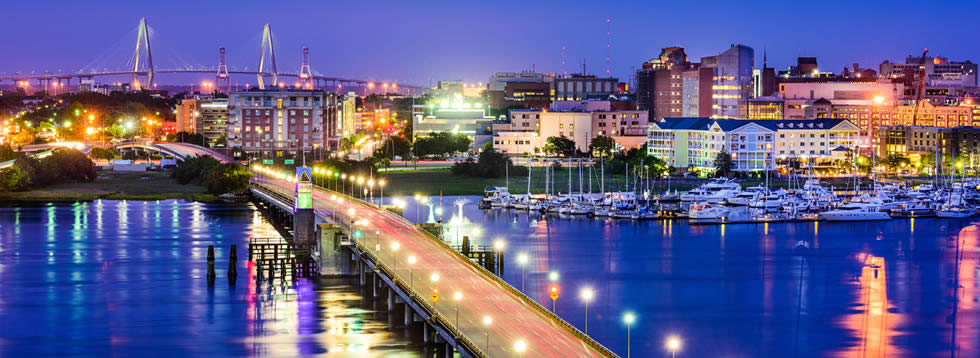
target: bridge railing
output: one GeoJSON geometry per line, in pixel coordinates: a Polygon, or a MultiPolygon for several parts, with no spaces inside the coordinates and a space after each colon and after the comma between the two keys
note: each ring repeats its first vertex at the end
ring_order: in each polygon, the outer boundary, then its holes
{"type": "MultiPolygon", "coordinates": [[[[487,278],[506,290],[535,311],[544,318],[563,328],[601,354],[613,357],[617,356],[616,354],[531,298],[482,266],[471,260],[455,250],[448,244],[425,230],[417,229],[420,234],[435,244],[440,246],[451,255],[455,255],[458,261],[464,262],[487,278]]],[[[442,326],[464,341],[468,348],[485,356],[487,355],[479,346],[472,343],[462,333],[432,307],[426,298],[417,294],[413,289],[408,289],[412,297],[425,306],[430,313],[434,313],[433,317],[437,317],[441,320],[442,326]]],[[[332,194],[363,206],[369,206],[377,210],[382,210],[382,214],[416,228],[416,224],[401,216],[383,210],[368,202],[328,189],[318,186],[320,190],[326,191],[332,194]]],[[[379,255],[375,255],[374,249],[367,244],[368,236],[364,235],[360,240],[355,238],[354,243],[359,243],[363,252],[369,253],[376,264],[385,269],[390,276],[397,279],[398,275],[395,271],[388,268],[379,255]]],[[[344,222],[338,224],[352,233],[355,229],[349,225],[351,221],[346,212],[339,211],[345,218],[344,222]]]]}
{"type": "MultiPolygon", "coordinates": [[[[465,345],[468,351],[475,353],[481,357],[488,357],[489,353],[484,351],[479,346],[469,339],[446,317],[437,310],[424,295],[420,295],[412,288],[401,285],[403,291],[408,293],[413,299],[427,311],[434,322],[429,322],[439,325],[452,334],[459,344],[465,345]]],[[[374,262],[377,269],[392,277],[395,284],[404,283],[405,279],[397,271],[386,264],[379,253],[368,244],[369,236],[374,234],[369,233],[351,241],[374,262]]],[[[351,233],[356,229],[349,224],[353,221],[343,210],[338,210],[334,213],[341,213],[341,220],[334,219],[335,224],[351,233]]],[[[320,187],[320,189],[361,206],[371,206],[377,209],[372,204],[351,196],[328,189],[320,187]]],[[[266,184],[253,181],[252,184],[263,188],[272,196],[292,201],[281,192],[287,188],[273,188],[266,184]]],[[[376,236],[375,240],[380,240],[380,236],[376,236]]]]}

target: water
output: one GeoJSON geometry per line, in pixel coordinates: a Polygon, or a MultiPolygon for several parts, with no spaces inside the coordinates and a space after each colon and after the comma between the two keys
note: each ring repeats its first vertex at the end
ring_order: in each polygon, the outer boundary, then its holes
{"type": "Polygon", "coordinates": [[[249,204],[207,204],[179,201],[98,201],[74,204],[52,204],[30,207],[0,209],[0,356],[228,356],[293,356],[325,353],[336,356],[419,356],[419,350],[388,328],[384,314],[375,312],[354,286],[337,280],[298,281],[295,285],[270,287],[250,280],[246,263],[248,238],[279,236],[249,204]],[[237,243],[239,260],[237,285],[231,287],[226,278],[229,246],[237,243]],[[213,288],[207,285],[207,245],[216,246],[217,280],[213,288]]]}
{"type": "MultiPolygon", "coordinates": [[[[666,339],[674,335],[683,341],[677,357],[834,356],[980,356],[980,317],[978,313],[979,228],[972,220],[930,219],[897,219],[885,222],[688,225],[681,221],[652,221],[640,222],[520,213],[505,209],[480,210],[475,206],[479,197],[443,198],[450,242],[469,235],[474,244],[488,244],[498,239],[507,241],[505,280],[520,289],[523,272],[515,258],[521,251],[531,256],[524,276],[526,293],[546,307],[550,307],[548,271],[558,271],[561,294],[556,303],[558,315],[584,331],[585,305],[578,295],[582,287],[592,287],[597,294],[588,307],[589,335],[624,357],[627,353],[627,328],[622,319],[625,311],[635,312],[637,320],[630,328],[632,356],[641,357],[671,356],[665,346],[666,339]],[[962,257],[957,261],[957,240],[962,257]]],[[[411,198],[398,198],[407,204],[405,216],[416,220],[415,200],[411,198]]],[[[426,206],[418,211],[424,220],[434,220],[438,216],[426,206]]],[[[429,201],[438,205],[438,196],[429,201]]]]}

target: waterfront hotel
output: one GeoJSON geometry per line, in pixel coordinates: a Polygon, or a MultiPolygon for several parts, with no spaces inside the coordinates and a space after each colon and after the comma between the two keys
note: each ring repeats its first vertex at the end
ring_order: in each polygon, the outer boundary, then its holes
{"type": "Polygon", "coordinates": [[[699,171],[714,171],[714,159],[722,152],[730,153],[734,164],[733,170],[742,172],[763,170],[767,168],[775,168],[780,164],[790,160],[825,162],[843,158],[849,150],[856,148],[860,129],[848,119],[772,120],[714,119],[706,117],[687,117],[683,118],[666,118],[661,122],[650,122],[647,137],[648,154],[662,159],[675,168],[687,168],[699,171]]]}

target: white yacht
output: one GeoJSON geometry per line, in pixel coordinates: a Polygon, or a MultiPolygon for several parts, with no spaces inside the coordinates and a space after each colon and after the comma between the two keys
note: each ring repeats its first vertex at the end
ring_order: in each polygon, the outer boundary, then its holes
{"type": "Polygon", "coordinates": [[[730,213],[730,209],[723,206],[715,205],[709,203],[703,202],[696,204],[692,204],[689,209],[688,216],[691,219],[697,220],[716,219],[723,219],[730,213]]]}
{"type": "Polygon", "coordinates": [[[736,196],[741,190],[741,186],[727,178],[716,178],[703,185],[688,192],[680,196],[681,201],[691,202],[698,201],[706,201],[710,203],[724,203],[727,198],[736,196]]]}
{"type": "Polygon", "coordinates": [[[828,221],[865,221],[886,220],[890,220],[891,216],[886,212],[880,211],[878,206],[869,205],[852,209],[845,209],[843,208],[824,212],[819,214],[820,219],[828,221]]]}
{"type": "Polygon", "coordinates": [[[732,206],[747,206],[758,195],[765,192],[765,188],[760,186],[746,188],[734,196],[729,197],[725,199],[725,204],[732,206]]]}
{"type": "Polygon", "coordinates": [[[506,207],[508,204],[511,196],[506,187],[489,187],[484,189],[484,197],[478,203],[478,207],[482,208],[501,207],[506,207]]]}
{"type": "Polygon", "coordinates": [[[976,211],[967,207],[959,206],[952,206],[950,207],[942,207],[935,212],[935,216],[942,218],[967,218],[971,217],[975,215],[976,211]]]}

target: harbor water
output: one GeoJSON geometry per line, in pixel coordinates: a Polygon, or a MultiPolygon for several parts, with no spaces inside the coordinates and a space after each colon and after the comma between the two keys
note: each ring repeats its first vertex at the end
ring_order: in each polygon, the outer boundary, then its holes
{"type": "MultiPolygon", "coordinates": [[[[588,304],[588,334],[625,357],[628,331],[622,314],[633,311],[637,319],[629,328],[632,357],[669,356],[664,340],[673,335],[683,341],[677,357],[834,356],[980,356],[980,318],[977,282],[980,232],[972,219],[923,218],[851,223],[809,222],[757,224],[690,225],[678,220],[633,221],[535,214],[504,209],[478,210],[476,197],[444,197],[445,239],[456,244],[465,235],[476,245],[506,240],[504,278],[542,304],[551,308],[550,285],[557,284],[561,292],[554,306],[559,315],[584,332],[587,306],[579,296],[580,288],[591,287],[596,295],[588,304]],[[526,252],[529,262],[521,267],[515,257],[526,252]],[[548,279],[549,271],[559,274],[555,284],[548,279]]],[[[247,246],[249,237],[271,237],[277,234],[249,204],[208,204],[180,201],[98,201],[0,208],[0,356],[288,356],[324,354],[334,356],[420,356],[422,350],[407,339],[351,285],[342,280],[302,280],[286,285],[256,284],[248,279],[247,246]],[[239,276],[234,287],[227,282],[228,248],[238,244],[239,276]],[[215,245],[218,273],[216,285],[209,287],[206,277],[207,245],[215,245]]],[[[407,204],[404,215],[412,221],[436,221],[439,198],[431,198],[430,205],[416,208],[413,198],[397,198],[407,204]]]]}
{"type": "MultiPolygon", "coordinates": [[[[550,286],[557,283],[562,293],[555,304],[559,316],[585,331],[586,307],[578,292],[588,286],[596,292],[588,307],[588,334],[624,357],[627,350],[627,328],[622,315],[631,311],[637,318],[629,328],[632,357],[671,356],[664,342],[674,335],[683,342],[677,357],[944,356],[980,356],[980,322],[977,284],[980,231],[971,219],[909,218],[875,222],[811,222],[705,225],[688,225],[686,220],[635,221],[535,213],[505,209],[478,209],[478,197],[443,197],[444,239],[454,242],[467,235],[473,244],[485,245],[499,239],[507,242],[505,280],[520,289],[523,276],[525,292],[546,307],[551,307],[550,286]],[[521,252],[529,256],[527,267],[520,266],[515,258],[521,252]],[[549,272],[558,272],[558,283],[549,280],[549,272]]],[[[397,199],[405,205],[405,216],[416,221],[436,221],[440,198],[434,196],[421,208],[411,197],[397,199]]]]}

